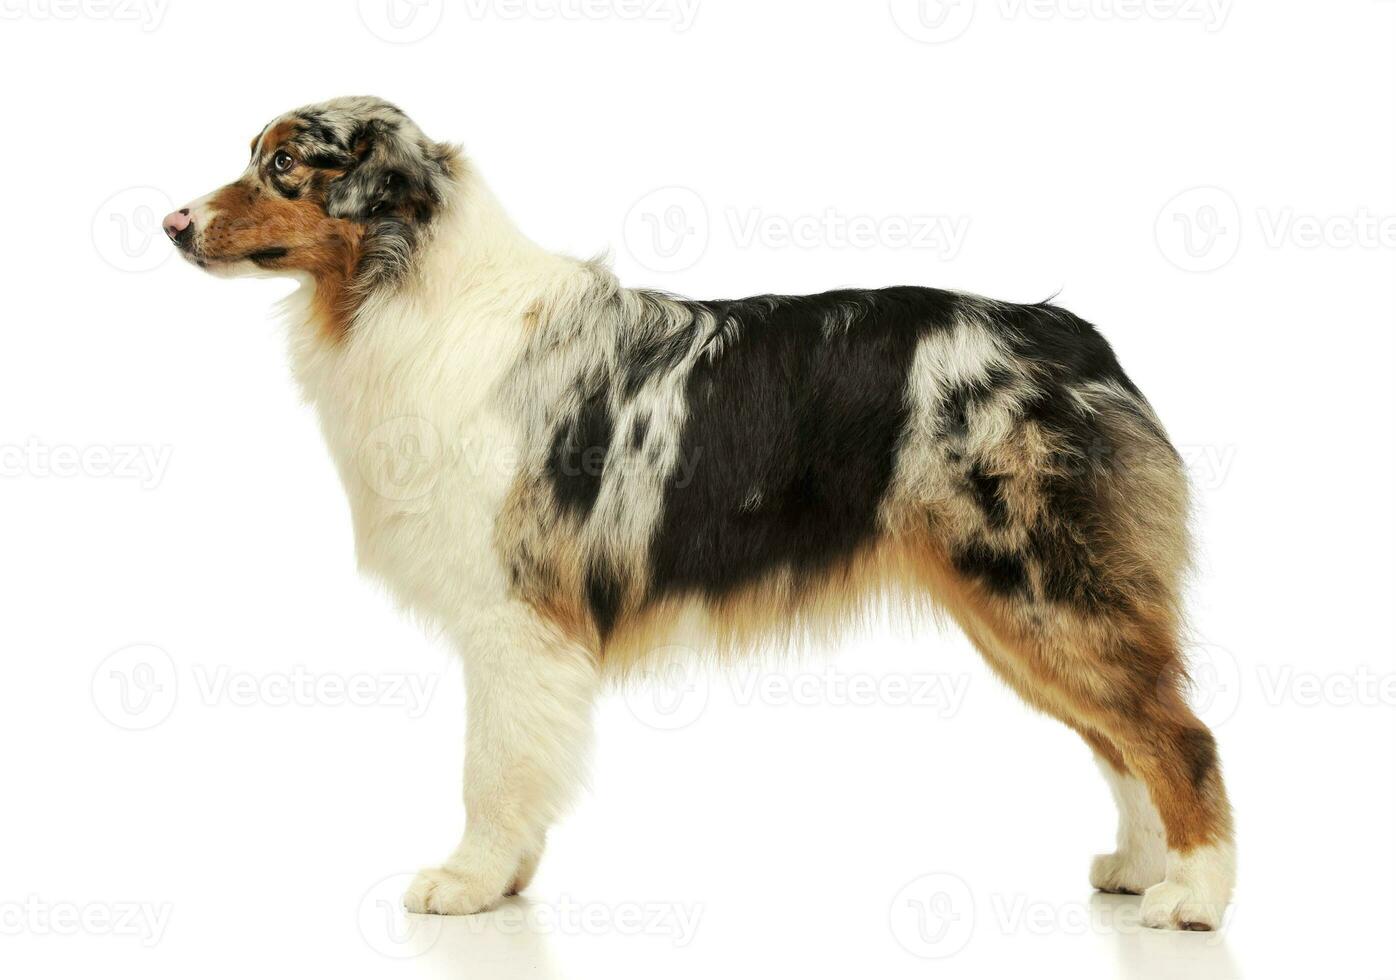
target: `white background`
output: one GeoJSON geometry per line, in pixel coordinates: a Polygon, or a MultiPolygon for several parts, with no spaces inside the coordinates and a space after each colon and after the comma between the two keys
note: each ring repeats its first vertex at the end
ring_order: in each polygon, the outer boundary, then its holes
{"type": "Polygon", "coordinates": [[[733,976],[1392,977],[1395,673],[1392,627],[1393,80],[1393,1],[989,0],[946,3],[677,0],[441,0],[345,3],[3,0],[3,345],[0,349],[0,560],[4,669],[0,690],[0,970],[8,976],[692,977],[733,976]],[[458,837],[463,698],[457,663],[355,574],[347,509],[309,411],[298,403],[271,308],[288,283],[214,280],[170,257],[158,217],[241,172],[251,136],[283,109],[350,92],[394,99],[435,138],[461,141],[528,234],[576,255],[612,250],[623,280],[706,297],[920,282],[1030,302],[1049,295],[1103,328],[1187,455],[1197,488],[1200,563],[1193,590],[1201,713],[1215,724],[1239,824],[1240,885],[1227,930],[1213,935],[1140,932],[1134,898],[1091,895],[1088,857],[1113,845],[1112,804],[1083,744],[1000,688],[958,635],[877,633],[827,657],[684,684],[665,702],[645,689],[602,705],[593,786],[560,828],[528,896],[489,916],[408,924],[394,911],[405,873],[442,858],[458,837]]]}

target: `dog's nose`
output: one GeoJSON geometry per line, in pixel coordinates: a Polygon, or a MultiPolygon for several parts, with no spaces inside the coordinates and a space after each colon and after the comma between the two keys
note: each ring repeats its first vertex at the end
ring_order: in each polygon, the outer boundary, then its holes
{"type": "Polygon", "coordinates": [[[188,207],[168,214],[162,221],[163,228],[169,238],[177,244],[183,244],[192,234],[192,221],[188,207]]]}

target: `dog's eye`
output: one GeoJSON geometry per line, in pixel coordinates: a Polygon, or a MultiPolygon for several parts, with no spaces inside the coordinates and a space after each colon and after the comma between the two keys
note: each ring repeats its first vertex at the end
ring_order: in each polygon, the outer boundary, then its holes
{"type": "Polygon", "coordinates": [[[277,172],[283,173],[289,170],[294,164],[294,158],[284,150],[280,150],[274,155],[272,163],[274,168],[277,172]]]}

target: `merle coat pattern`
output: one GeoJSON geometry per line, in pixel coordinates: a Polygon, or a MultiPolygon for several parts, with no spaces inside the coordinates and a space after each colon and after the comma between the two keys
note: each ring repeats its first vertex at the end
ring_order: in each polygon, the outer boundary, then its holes
{"type": "Polygon", "coordinates": [[[165,218],[166,230],[187,259],[217,274],[289,275],[301,284],[287,305],[296,377],[315,408],[350,501],[360,565],[461,648],[468,680],[466,832],[448,860],[419,874],[405,901],[411,910],[469,914],[529,884],[550,824],[575,791],[589,739],[591,706],[603,677],[624,675],[677,644],[731,659],[756,649],[831,638],[887,608],[942,612],[961,626],[995,671],[1029,702],[1077,730],[1094,750],[1121,810],[1117,851],[1096,858],[1090,879],[1100,889],[1143,893],[1143,921],[1164,928],[1216,928],[1235,876],[1231,823],[1213,737],[1185,704],[1179,594],[1188,559],[1186,478],[1161,424],[1095,327],[1053,304],[1020,305],[918,286],[699,302],[621,286],[606,267],[545,252],[515,230],[458,147],[431,141],[397,108],[374,98],[344,98],[287,113],[260,131],[241,178],[165,218]]]}

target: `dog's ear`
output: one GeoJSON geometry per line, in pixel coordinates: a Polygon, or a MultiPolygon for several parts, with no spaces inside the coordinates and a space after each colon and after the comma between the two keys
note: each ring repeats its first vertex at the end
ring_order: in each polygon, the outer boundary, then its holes
{"type": "Polygon", "coordinates": [[[379,120],[371,120],[357,127],[348,139],[348,165],[343,176],[331,183],[326,194],[326,209],[332,216],[363,222],[388,210],[392,204],[388,194],[395,180],[392,159],[396,156],[390,144],[394,137],[379,120]]]}
{"type": "Polygon", "coordinates": [[[329,186],[326,196],[326,210],[333,216],[365,223],[390,216],[405,221],[428,221],[440,201],[440,182],[447,175],[436,147],[404,134],[391,121],[375,119],[364,122],[349,137],[349,152],[352,162],[344,175],[329,186]]]}

